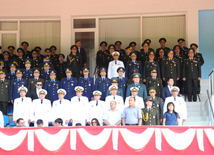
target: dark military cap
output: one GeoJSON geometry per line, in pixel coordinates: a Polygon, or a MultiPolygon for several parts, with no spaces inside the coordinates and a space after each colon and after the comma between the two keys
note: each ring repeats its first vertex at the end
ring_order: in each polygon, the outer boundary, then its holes
{"type": "Polygon", "coordinates": [[[158,70],[155,69],[151,70],[151,73],[157,73],[157,71],[158,70]]]}
{"type": "Polygon", "coordinates": [[[181,47],[179,45],[175,45],[173,48],[173,51],[178,48],[181,50],[181,47]]]}
{"type": "Polygon", "coordinates": [[[15,63],[10,63],[10,65],[8,66],[13,67],[17,67],[17,64],[15,63]]]}
{"type": "Polygon", "coordinates": [[[153,100],[152,96],[149,96],[145,98],[144,102],[150,101],[154,101],[153,100]]]}
{"type": "Polygon", "coordinates": [[[185,39],[181,38],[180,38],[176,41],[178,42],[182,43],[180,42],[185,42],[185,39]]]}
{"type": "Polygon", "coordinates": [[[16,48],[13,46],[8,46],[8,50],[14,50],[16,48]]]}
{"type": "Polygon", "coordinates": [[[115,45],[111,44],[108,46],[108,50],[111,50],[109,49],[114,48],[115,51],[116,49],[115,45]]]}
{"type": "Polygon", "coordinates": [[[164,53],[164,49],[162,48],[160,48],[159,51],[159,53],[164,53]]]}
{"type": "Polygon", "coordinates": [[[142,47],[145,46],[149,46],[151,44],[145,41],[142,43],[142,47]]]}
{"type": "Polygon", "coordinates": [[[7,71],[4,69],[0,69],[0,74],[7,74],[7,71]]]}
{"type": "Polygon", "coordinates": [[[120,66],[117,70],[118,73],[120,71],[125,72],[125,68],[121,67],[120,66]]]}
{"type": "Polygon", "coordinates": [[[50,70],[50,74],[56,74],[57,73],[56,70],[50,70]]]}
{"type": "Polygon", "coordinates": [[[198,45],[194,43],[193,42],[190,46],[190,48],[198,48],[198,45]]]}
{"type": "Polygon", "coordinates": [[[111,79],[111,83],[118,83],[118,81],[119,83],[118,78],[114,77],[112,78],[111,79]]]}
{"type": "Polygon", "coordinates": [[[84,67],[82,68],[83,72],[88,72],[89,71],[89,67],[84,67]]]}
{"type": "Polygon", "coordinates": [[[107,42],[103,41],[100,43],[100,46],[104,45],[107,46],[108,45],[107,42]]]}
{"type": "Polygon", "coordinates": [[[129,56],[137,56],[137,52],[133,51],[131,52],[130,52],[129,56]]]}
{"type": "Polygon", "coordinates": [[[122,45],[122,42],[121,41],[117,41],[116,40],[115,45],[119,45],[117,44],[122,45]]]}
{"type": "Polygon", "coordinates": [[[24,50],[22,48],[18,48],[17,50],[17,54],[19,52],[23,52],[24,54],[24,50]]]}
{"type": "Polygon", "coordinates": [[[101,67],[99,70],[99,72],[104,71],[106,72],[108,70],[104,67],[101,67]]]}
{"type": "Polygon", "coordinates": [[[50,57],[47,55],[45,55],[43,59],[44,60],[45,59],[49,59],[50,61],[50,57]]]}
{"type": "Polygon", "coordinates": [[[152,49],[151,52],[150,50],[148,54],[150,55],[151,54],[155,55],[155,53],[152,49]]]}
{"type": "Polygon", "coordinates": [[[149,39],[145,39],[144,42],[146,42],[150,44],[151,44],[151,40],[149,39]]]}
{"type": "Polygon", "coordinates": [[[20,69],[16,69],[15,73],[16,72],[17,73],[15,74],[22,73],[22,70],[20,69]]]}
{"type": "Polygon", "coordinates": [[[136,42],[132,41],[134,42],[130,42],[129,46],[136,46],[137,45],[136,42]]]}
{"type": "Polygon", "coordinates": [[[189,48],[188,51],[188,53],[194,52],[193,53],[195,52],[194,48],[189,48]]]}
{"type": "Polygon", "coordinates": [[[35,46],[37,47],[33,48],[39,51],[41,51],[41,47],[39,46],[35,46]]]}
{"type": "Polygon", "coordinates": [[[53,49],[57,50],[56,46],[53,45],[49,48],[52,50],[53,49]]]}
{"type": "Polygon", "coordinates": [[[27,58],[25,60],[24,58],[25,65],[27,63],[31,63],[32,62],[31,59],[27,58]]]}
{"type": "Polygon", "coordinates": [[[72,68],[65,68],[65,71],[66,73],[69,72],[67,73],[72,72],[72,68]]]}
{"type": "Polygon", "coordinates": [[[164,38],[160,38],[159,41],[159,43],[164,42],[166,42],[166,39],[164,38]]]}
{"type": "Polygon", "coordinates": [[[128,46],[124,49],[128,50],[126,49],[131,49],[132,51],[132,47],[130,46],[128,46]]]}
{"type": "Polygon", "coordinates": [[[65,58],[64,54],[60,53],[59,56],[60,57],[61,55],[64,59],[65,58]]]}
{"type": "Polygon", "coordinates": [[[7,51],[5,51],[4,50],[3,55],[9,55],[11,54],[7,51]]]}
{"type": "Polygon", "coordinates": [[[50,62],[43,62],[43,66],[50,66],[50,62]]]}
{"type": "Polygon", "coordinates": [[[40,68],[34,68],[33,72],[36,73],[40,73],[40,68]]]}
{"type": "Polygon", "coordinates": [[[156,92],[156,91],[155,87],[149,87],[148,89],[150,94],[151,93],[156,92]]]}
{"type": "Polygon", "coordinates": [[[37,54],[38,52],[38,50],[34,49],[30,52],[33,54],[37,54]]]}
{"type": "Polygon", "coordinates": [[[14,59],[12,63],[13,63],[17,64],[15,65],[18,66],[18,62],[15,60],[14,59]]]}
{"type": "Polygon", "coordinates": [[[76,45],[72,45],[70,48],[70,50],[75,49],[77,50],[78,49],[76,45]]]}
{"type": "Polygon", "coordinates": [[[141,78],[141,74],[139,73],[134,73],[132,76],[132,78],[141,78]]]}
{"type": "Polygon", "coordinates": [[[171,48],[169,51],[168,49],[168,54],[174,54],[173,50],[171,48]]]}
{"type": "Polygon", "coordinates": [[[50,48],[46,48],[45,51],[47,53],[51,53],[52,52],[50,48]]]}
{"type": "Polygon", "coordinates": [[[25,41],[21,43],[21,46],[25,45],[29,46],[29,43],[25,41]]]}

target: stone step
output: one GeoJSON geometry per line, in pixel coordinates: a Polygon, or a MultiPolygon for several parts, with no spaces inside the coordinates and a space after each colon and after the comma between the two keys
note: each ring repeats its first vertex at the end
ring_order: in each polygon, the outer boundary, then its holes
{"type": "Polygon", "coordinates": [[[197,121],[195,122],[185,122],[184,121],[183,126],[210,126],[210,122],[208,121],[197,121]]]}
{"type": "Polygon", "coordinates": [[[185,121],[189,122],[202,121],[209,121],[209,117],[207,116],[201,116],[203,117],[199,116],[195,116],[197,117],[187,117],[187,120],[185,121]]]}
{"type": "Polygon", "coordinates": [[[191,107],[192,106],[187,106],[187,110],[188,112],[193,111],[208,111],[208,108],[206,107],[197,106],[191,107]]]}
{"type": "Polygon", "coordinates": [[[207,116],[210,114],[206,111],[198,111],[200,112],[196,111],[189,111],[191,112],[187,112],[187,117],[194,117],[203,116],[207,116]]]}

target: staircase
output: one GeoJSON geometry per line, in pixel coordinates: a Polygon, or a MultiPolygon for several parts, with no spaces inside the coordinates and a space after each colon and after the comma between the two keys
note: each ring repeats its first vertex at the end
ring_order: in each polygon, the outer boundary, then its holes
{"type": "Polygon", "coordinates": [[[209,82],[206,78],[205,80],[201,80],[201,92],[200,96],[201,102],[199,102],[199,99],[197,100],[198,102],[188,102],[188,98],[186,102],[187,108],[187,119],[184,123],[183,126],[210,126],[209,116],[208,105],[205,104],[205,100],[206,101],[208,97],[207,98],[207,93],[206,91],[209,87],[209,82]]]}

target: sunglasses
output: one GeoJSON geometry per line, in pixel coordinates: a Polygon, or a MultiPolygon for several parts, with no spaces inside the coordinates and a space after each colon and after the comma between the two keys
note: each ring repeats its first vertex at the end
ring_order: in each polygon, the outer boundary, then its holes
{"type": "Polygon", "coordinates": [[[37,86],[42,86],[42,84],[37,84],[37,86]]]}

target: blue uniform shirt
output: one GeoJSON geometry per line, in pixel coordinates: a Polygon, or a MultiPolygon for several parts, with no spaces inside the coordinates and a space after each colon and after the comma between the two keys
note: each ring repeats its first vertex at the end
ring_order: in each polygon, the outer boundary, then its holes
{"type": "Polygon", "coordinates": [[[94,79],[90,77],[89,76],[86,80],[84,77],[81,77],[78,82],[78,86],[82,86],[84,88],[83,95],[81,96],[86,96],[90,102],[91,98],[92,96],[93,98],[94,84],[94,79]]]}
{"type": "Polygon", "coordinates": [[[53,102],[54,101],[58,99],[58,97],[57,91],[60,87],[60,82],[57,80],[53,81],[49,80],[45,82],[44,88],[47,92],[48,98],[51,102],[52,104],[53,102]]]}
{"type": "Polygon", "coordinates": [[[41,78],[45,80],[45,82],[49,80],[50,80],[49,70],[47,71],[42,71],[40,75],[40,79],[41,78]]]}
{"type": "Polygon", "coordinates": [[[13,73],[11,72],[6,74],[6,79],[11,80],[11,81],[15,79],[16,79],[16,73],[14,71],[13,73]]]}
{"type": "Polygon", "coordinates": [[[33,78],[33,69],[30,69],[26,70],[28,69],[23,69],[23,79],[27,80],[27,81],[32,78],[33,78]]]}
{"type": "Polygon", "coordinates": [[[177,122],[177,118],[181,119],[180,118],[180,117],[178,113],[177,112],[177,116],[176,117],[175,113],[165,112],[163,116],[163,118],[167,118],[166,119],[165,125],[173,125],[177,126],[178,125],[177,122]]]}
{"type": "Polygon", "coordinates": [[[142,118],[142,114],[140,108],[139,108],[136,106],[132,108],[128,107],[125,108],[122,115],[122,118],[125,118],[125,124],[138,124],[140,118],[141,120],[142,118]]]}
{"type": "Polygon", "coordinates": [[[111,80],[107,78],[103,79],[102,78],[102,77],[98,78],[97,78],[95,82],[95,90],[100,90],[98,91],[102,92],[101,100],[105,100],[107,91],[109,87],[111,84],[111,80]]]}
{"type": "Polygon", "coordinates": [[[11,81],[10,94],[10,100],[15,100],[15,99],[20,97],[20,93],[18,92],[18,88],[22,86],[22,85],[26,87],[27,87],[27,81],[26,80],[22,78],[18,80],[17,78],[11,81]]]}
{"type": "Polygon", "coordinates": [[[66,92],[65,99],[71,100],[70,99],[75,96],[76,96],[76,93],[74,89],[77,85],[77,79],[73,77],[67,78],[68,77],[64,78],[61,80],[61,86],[60,86],[61,88],[66,90],[67,94],[66,92]]]}
{"type": "Polygon", "coordinates": [[[118,77],[117,77],[119,81],[118,85],[118,89],[119,88],[123,90],[124,99],[125,99],[126,93],[126,91],[128,79],[123,77],[122,78],[118,77]]]}

